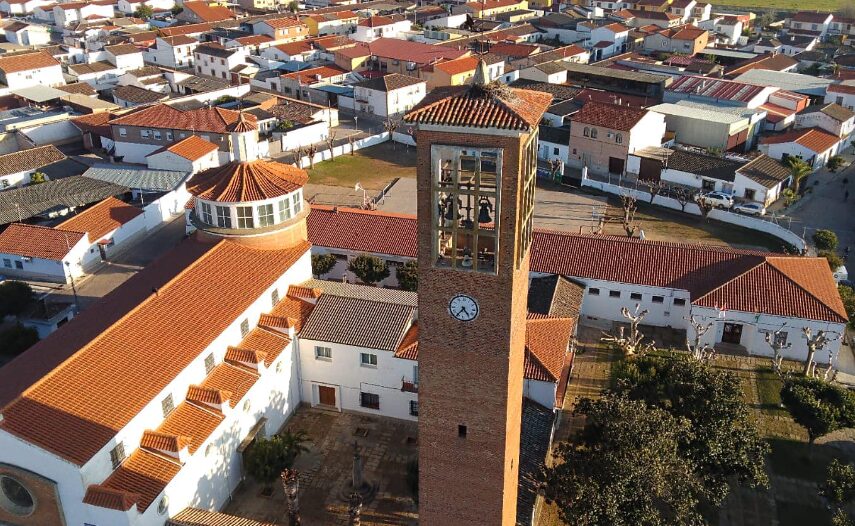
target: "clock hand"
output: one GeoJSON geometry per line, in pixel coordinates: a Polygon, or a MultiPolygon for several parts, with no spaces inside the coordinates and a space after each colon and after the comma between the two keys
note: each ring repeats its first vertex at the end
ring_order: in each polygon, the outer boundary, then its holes
{"type": "Polygon", "coordinates": [[[465,306],[461,306],[460,310],[458,311],[458,315],[465,312],[466,316],[470,316],[469,315],[468,311],[465,306]]]}

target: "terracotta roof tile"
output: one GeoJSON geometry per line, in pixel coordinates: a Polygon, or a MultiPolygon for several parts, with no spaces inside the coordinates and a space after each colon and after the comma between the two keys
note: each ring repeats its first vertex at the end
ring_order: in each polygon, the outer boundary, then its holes
{"type": "Polygon", "coordinates": [[[398,358],[412,360],[417,360],[418,356],[418,349],[419,329],[418,322],[414,321],[404,336],[395,352],[395,356],[398,358]]]}
{"type": "MultiPolygon", "coordinates": [[[[3,408],[3,429],[79,465],[89,460],[201,353],[309,249],[308,243],[286,250],[260,250],[225,240],[219,242],[152,294],[150,278],[134,281],[134,287],[144,287],[148,294],[140,301],[140,295],[132,290],[121,291],[137,299],[138,305],[96,335],[84,332],[91,339],[49,374],[28,388],[16,399],[3,408]],[[165,318],[177,321],[165,325],[165,318]],[[175,313],[182,313],[180,319],[175,318],[175,313]]],[[[42,344],[54,338],[63,338],[64,331],[48,337],[42,344]]],[[[193,433],[175,432],[184,437],[193,433]]],[[[68,326],[76,328],[76,320],[68,326]]]]}
{"type": "Polygon", "coordinates": [[[263,363],[266,359],[266,353],[261,351],[245,348],[229,346],[223,361],[236,365],[253,364],[258,364],[263,363]]]}
{"type": "Polygon", "coordinates": [[[165,455],[138,448],[117,470],[103,482],[102,486],[123,491],[127,488],[135,488],[140,495],[137,509],[141,512],[147,509],[162,492],[168,483],[177,475],[181,468],[180,462],[165,455]]]}
{"type": "Polygon", "coordinates": [[[413,317],[415,310],[413,306],[367,300],[365,299],[324,294],[318,300],[300,334],[302,338],[364,347],[382,350],[395,351],[413,317]]]}
{"type": "Polygon", "coordinates": [[[167,522],[167,526],[277,526],[273,523],[263,522],[222,513],[192,508],[186,508],[173,517],[167,522]]]}
{"type": "Polygon", "coordinates": [[[799,144],[817,153],[822,153],[830,149],[841,140],[840,138],[825,131],[819,128],[804,128],[790,131],[780,134],[760,138],[760,144],[778,144],[792,142],[799,144]]]}
{"type": "Polygon", "coordinates": [[[89,239],[93,242],[97,241],[143,213],[141,209],[128,204],[114,197],[110,197],[59,224],[57,229],[88,233],[89,239]]]}
{"type": "Polygon", "coordinates": [[[263,160],[257,160],[248,162],[234,162],[198,173],[191,180],[187,187],[187,191],[199,199],[222,202],[242,202],[269,199],[282,196],[295,191],[305,185],[308,180],[308,175],[303,169],[282,163],[263,160]]]}
{"type": "Polygon", "coordinates": [[[166,151],[171,152],[183,158],[191,161],[195,161],[212,152],[218,149],[217,145],[196,135],[192,135],[184,139],[177,141],[170,145],[160,149],[146,156],[147,157],[166,151]]]}
{"type": "Polygon", "coordinates": [[[57,86],[57,89],[64,91],[68,93],[74,93],[89,96],[94,96],[98,94],[91,85],[85,82],[75,82],[75,83],[63,85],[64,86],[57,86]]]}
{"type": "Polygon", "coordinates": [[[647,110],[620,105],[590,101],[585,104],[580,111],[573,116],[573,123],[585,124],[623,131],[630,131],[648,112],[647,110]]]}
{"type": "Polygon", "coordinates": [[[156,92],[134,85],[114,87],[112,92],[115,98],[127,101],[136,104],[147,104],[162,101],[169,97],[165,94],[156,92]]]}
{"type": "Polygon", "coordinates": [[[140,444],[141,447],[162,451],[177,453],[185,447],[188,447],[190,439],[187,437],[147,430],[143,434],[140,444]]]}
{"type": "Polygon", "coordinates": [[[526,320],[526,343],[525,378],[537,380],[557,382],[560,378],[577,319],[570,318],[532,317],[526,320]]]}
{"type": "Polygon", "coordinates": [[[89,485],[82,501],[87,504],[104,508],[122,511],[127,511],[141,500],[141,496],[139,493],[134,493],[117,489],[105,487],[100,485],[89,485]]]}
{"type": "Polygon", "coordinates": [[[293,326],[298,333],[300,331],[314,308],[314,304],[297,298],[287,297],[281,300],[274,308],[270,314],[271,318],[265,318],[265,322],[272,328],[289,328],[293,326]],[[286,320],[284,327],[282,320],[286,320]]]}
{"type": "Polygon", "coordinates": [[[392,214],[339,207],[330,207],[318,205],[313,205],[307,220],[308,235],[313,244],[358,252],[367,252],[380,254],[413,257],[417,257],[417,237],[415,216],[392,214]]]}
{"type": "Polygon", "coordinates": [[[205,387],[192,385],[188,388],[188,392],[186,397],[188,402],[192,402],[187,406],[191,408],[201,409],[201,406],[219,406],[225,403],[231,399],[232,393],[227,390],[223,390],[211,387],[205,387]],[[192,404],[200,404],[200,408],[196,406],[192,404]]]}
{"type": "Polygon", "coordinates": [[[26,171],[35,170],[66,159],[65,155],[53,145],[47,145],[40,147],[25,149],[11,153],[0,155],[0,175],[6,175],[26,171]]]}
{"type": "Polygon", "coordinates": [[[231,407],[235,407],[260,377],[257,373],[246,368],[237,366],[224,362],[215,367],[201,385],[202,388],[215,389],[232,393],[232,395],[229,400],[231,407]]]}
{"type": "Polygon", "coordinates": [[[197,405],[189,401],[185,401],[178,404],[157,429],[156,433],[164,435],[181,437],[182,445],[186,444],[190,453],[195,453],[201,445],[222,422],[225,418],[222,414],[203,405],[197,405]]]}
{"type": "Polygon", "coordinates": [[[202,22],[217,22],[230,19],[235,18],[234,13],[226,7],[210,5],[207,1],[192,1],[183,3],[184,9],[194,13],[202,22]]]}
{"type": "Polygon", "coordinates": [[[71,231],[18,223],[12,223],[0,235],[0,253],[10,254],[59,261],[68,254],[70,248],[79,242],[86,234],[82,232],[71,231]]]}
{"type": "Polygon", "coordinates": [[[276,29],[281,29],[303,25],[303,24],[298,18],[294,17],[284,17],[280,18],[273,18],[264,20],[265,23],[276,29]]]}
{"type": "MultiPolygon", "coordinates": [[[[208,132],[224,134],[228,132],[228,126],[238,121],[240,117],[240,112],[217,107],[196,109],[183,111],[164,104],[156,104],[118,118],[110,122],[111,125],[121,125],[171,129],[189,130],[193,132],[208,132]]],[[[252,122],[256,121],[256,117],[246,114],[245,118],[252,122]]]]}
{"type": "MultiPolygon", "coordinates": [[[[270,366],[290,343],[291,341],[288,336],[277,331],[273,331],[261,328],[255,328],[249,332],[243,340],[237,347],[242,350],[248,350],[256,355],[250,363],[256,363],[260,360],[264,362],[265,366],[270,366]]],[[[233,357],[239,358],[238,354],[233,357]]],[[[241,357],[248,357],[241,354],[241,357]]]]}
{"type": "Polygon", "coordinates": [[[0,56],[0,71],[7,73],[11,73],[55,66],[60,66],[60,62],[53,58],[49,53],[41,52],[26,53],[8,56],[0,56]]]}
{"type": "Polygon", "coordinates": [[[528,131],[538,124],[544,112],[552,101],[551,95],[540,92],[506,88],[496,91],[476,86],[455,86],[435,89],[404,117],[409,123],[493,128],[528,131]]]}

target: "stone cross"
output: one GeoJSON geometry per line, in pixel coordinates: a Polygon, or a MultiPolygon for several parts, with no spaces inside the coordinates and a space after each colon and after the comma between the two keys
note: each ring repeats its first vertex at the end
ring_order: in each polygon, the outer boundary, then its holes
{"type": "Polygon", "coordinates": [[[300,526],[301,522],[298,497],[299,485],[298,471],[293,469],[286,468],[280,475],[282,482],[288,508],[289,526],[300,526]]]}

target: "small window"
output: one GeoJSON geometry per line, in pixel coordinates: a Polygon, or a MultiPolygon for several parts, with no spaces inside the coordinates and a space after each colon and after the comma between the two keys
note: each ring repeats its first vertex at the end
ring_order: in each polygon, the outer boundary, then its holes
{"type": "Polygon", "coordinates": [[[4,266],[8,268],[12,268],[12,262],[10,259],[6,258],[4,258],[3,261],[4,266]]]}
{"type": "Polygon", "coordinates": [[[621,293],[620,291],[610,290],[609,293],[609,297],[612,298],[619,298],[621,297],[621,293]]]}
{"type": "Polygon", "coordinates": [[[248,399],[244,402],[243,407],[244,412],[250,412],[252,406],[251,401],[252,400],[248,399]]]}
{"type": "Polygon", "coordinates": [[[556,146],[554,149],[553,147],[553,155],[559,155],[559,150],[556,146]]]}
{"type": "Polygon", "coordinates": [[[658,303],[660,304],[664,302],[664,297],[662,296],[652,296],[652,302],[654,303],[658,303]]]}
{"type": "Polygon", "coordinates": [[[241,332],[241,336],[244,337],[249,333],[249,323],[248,319],[244,319],[241,323],[240,328],[241,332]]]}
{"type": "Polygon", "coordinates": [[[774,335],[774,344],[782,346],[786,346],[788,337],[788,333],[786,332],[779,332],[775,334],[774,335]]]}
{"type": "Polygon", "coordinates": [[[163,515],[165,515],[168,509],[169,499],[168,501],[168,496],[164,495],[160,500],[158,504],[157,510],[158,514],[163,515]]]}
{"type": "Polygon", "coordinates": [[[379,409],[380,402],[379,401],[379,395],[371,393],[362,392],[360,395],[360,405],[363,407],[373,409],[379,409]]]}
{"type": "Polygon", "coordinates": [[[223,228],[232,228],[232,224],[230,212],[229,208],[226,206],[215,206],[217,218],[217,226],[223,228]]]}
{"type": "Polygon", "coordinates": [[[642,294],[638,293],[632,293],[631,292],[630,297],[631,300],[640,301],[642,300],[642,294]]]}
{"type": "Polygon", "coordinates": [[[410,401],[409,406],[410,404],[410,415],[413,416],[418,416],[418,401],[410,401]]]}
{"type": "Polygon", "coordinates": [[[254,228],[254,224],[251,206],[237,206],[237,212],[238,228],[254,228]]]}
{"type": "Polygon", "coordinates": [[[175,408],[174,404],[174,400],[172,394],[167,395],[162,401],[162,410],[164,418],[168,416],[175,408]]]}
{"type": "Polygon", "coordinates": [[[291,212],[290,201],[286,198],[282,200],[278,203],[279,211],[279,223],[284,222],[291,218],[291,212]]]}
{"type": "Polygon", "coordinates": [[[275,305],[279,303],[280,298],[278,289],[274,289],[271,293],[271,302],[274,307],[275,307],[275,305]]]}
{"type": "Polygon", "coordinates": [[[360,365],[368,367],[377,367],[377,355],[370,353],[360,353],[360,365]]]}
{"type": "Polygon", "coordinates": [[[685,306],[686,302],[686,300],[682,298],[675,298],[673,301],[674,306],[685,306]]]}
{"type": "Polygon", "coordinates": [[[140,136],[143,138],[149,138],[150,136],[150,130],[144,129],[145,130],[140,130],[140,136]]]}
{"type": "Polygon", "coordinates": [[[274,209],[273,204],[265,204],[257,207],[258,218],[260,227],[270,226],[274,224],[274,209]]]}
{"type": "Polygon", "coordinates": [[[299,214],[302,209],[302,195],[301,191],[296,191],[292,196],[292,202],[294,214],[299,214]]]}
{"type": "Polygon", "coordinates": [[[167,140],[173,140],[174,136],[172,131],[168,131],[167,130],[166,135],[167,140]]]}
{"type": "Polygon", "coordinates": [[[214,369],[215,365],[215,359],[213,353],[211,353],[206,356],[204,362],[206,374],[210,374],[213,369],[214,369]]]}
{"type": "Polygon", "coordinates": [[[23,262],[21,261],[15,261],[15,268],[19,270],[22,270],[23,268],[23,262]]]}
{"type": "Polygon", "coordinates": [[[125,128],[119,128],[119,135],[122,137],[126,137],[127,135],[127,129],[125,128]]]}
{"type": "Polygon", "coordinates": [[[466,425],[462,424],[461,424],[459,425],[458,426],[458,437],[462,438],[466,438],[468,430],[466,425]]]}
{"type": "Polygon", "coordinates": [[[589,295],[591,295],[598,296],[600,293],[600,289],[598,288],[589,288],[588,291],[589,295]]]}
{"type": "Polygon", "coordinates": [[[622,134],[619,133],[615,135],[615,139],[617,144],[622,144],[623,140],[622,138],[622,134]]]}
{"type": "Polygon", "coordinates": [[[593,138],[597,138],[597,129],[595,128],[591,128],[590,133],[591,134],[590,137],[593,138]]]}
{"type": "Polygon", "coordinates": [[[153,138],[156,140],[161,140],[162,136],[161,132],[157,130],[153,131],[153,138]]]}
{"type": "Polygon", "coordinates": [[[590,137],[590,129],[587,127],[585,127],[583,133],[584,136],[586,137],[590,137]]]}
{"type": "Polygon", "coordinates": [[[213,224],[212,210],[210,204],[204,202],[200,202],[200,206],[202,214],[202,221],[206,224],[210,225],[213,224]]]}
{"type": "Polygon", "coordinates": [[[332,351],[330,347],[315,346],[315,355],[316,359],[327,360],[331,360],[332,356],[332,351]]]}
{"type": "Polygon", "coordinates": [[[119,467],[126,457],[123,442],[119,442],[110,452],[110,456],[113,470],[119,467]]]}

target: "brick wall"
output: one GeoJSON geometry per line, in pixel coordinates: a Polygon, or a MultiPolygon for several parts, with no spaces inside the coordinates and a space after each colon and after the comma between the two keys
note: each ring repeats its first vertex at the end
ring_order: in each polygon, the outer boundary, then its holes
{"type": "MultiPolygon", "coordinates": [[[[0,478],[7,476],[22,484],[29,492],[35,503],[32,513],[25,516],[9,513],[0,502],[0,523],[7,523],[22,526],[34,526],[61,525],[65,524],[55,482],[27,470],[14,466],[0,463],[0,478]]],[[[4,498],[0,494],[0,499],[4,498]]]]}

